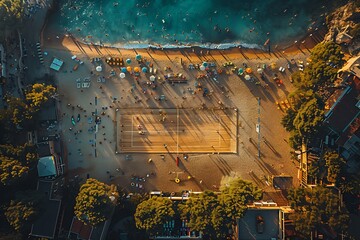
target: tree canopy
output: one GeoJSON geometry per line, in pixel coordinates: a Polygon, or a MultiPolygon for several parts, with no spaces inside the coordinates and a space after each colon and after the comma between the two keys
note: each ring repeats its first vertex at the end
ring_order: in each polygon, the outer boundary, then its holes
{"type": "Polygon", "coordinates": [[[260,189],[251,182],[245,181],[239,178],[235,178],[225,185],[221,187],[221,193],[216,196],[213,192],[207,191],[197,196],[192,196],[184,205],[180,205],[179,208],[181,212],[181,216],[187,220],[191,228],[197,231],[202,231],[206,239],[225,239],[232,230],[232,226],[236,225],[236,219],[242,217],[247,208],[247,204],[260,199],[262,196],[262,190],[260,189]]]}
{"type": "Polygon", "coordinates": [[[157,197],[152,197],[142,202],[138,205],[134,216],[135,218],[136,227],[140,229],[146,230],[150,235],[155,235],[161,233],[163,224],[171,220],[175,214],[175,212],[173,208],[173,204],[171,200],[167,198],[157,197]]]}
{"type": "Polygon", "coordinates": [[[21,179],[26,176],[29,170],[29,167],[25,166],[19,161],[7,156],[0,155],[0,179],[2,184],[5,185],[10,185],[17,182],[21,179]]]}
{"type": "Polygon", "coordinates": [[[205,191],[197,196],[193,196],[184,203],[186,204],[180,204],[179,209],[181,213],[181,218],[188,220],[188,225],[192,230],[202,232],[204,239],[225,239],[228,233],[228,229],[230,225],[230,222],[228,218],[226,218],[226,214],[224,210],[220,204],[218,197],[214,192],[209,191],[205,191]]]}
{"type": "Polygon", "coordinates": [[[293,108],[288,110],[284,116],[281,122],[285,129],[291,133],[290,144],[292,147],[296,148],[300,145],[303,138],[310,138],[318,133],[321,128],[324,112],[324,97],[323,93],[327,92],[327,88],[331,87],[336,78],[338,69],[341,68],[344,63],[343,59],[344,55],[341,51],[341,47],[333,42],[323,42],[318,44],[312,49],[308,66],[305,68],[303,73],[299,72],[292,73],[292,78],[297,89],[293,92],[289,94],[289,98],[293,100],[293,108]]]}
{"type": "Polygon", "coordinates": [[[341,173],[343,172],[346,165],[346,161],[341,157],[340,157],[338,153],[333,151],[329,151],[331,152],[326,152],[324,156],[324,159],[326,163],[327,169],[327,179],[328,181],[333,183],[337,183],[339,179],[342,174],[341,173]]]}
{"type": "Polygon", "coordinates": [[[332,189],[326,188],[322,186],[317,186],[313,188],[304,189],[304,188],[293,189],[289,191],[288,199],[289,199],[291,208],[295,211],[291,217],[294,221],[295,230],[305,239],[310,239],[310,235],[312,231],[316,230],[320,231],[325,229],[328,227],[339,234],[341,231],[345,231],[348,225],[349,217],[347,210],[339,205],[340,203],[338,195],[334,193],[332,189]]]}
{"type": "Polygon", "coordinates": [[[327,42],[319,43],[312,49],[310,57],[311,61],[309,65],[304,72],[305,74],[304,78],[304,82],[311,82],[310,86],[314,86],[316,90],[320,86],[327,86],[331,83],[333,83],[336,78],[338,69],[342,67],[345,62],[343,59],[344,55],[341,50],[341,47],[337,44],[331,41],[327,42]]]}
{"type": "Polygon", "coordinates": [[[314,98],[313,99],[302,105],[293,121],[293,124],[295,128],[300,134],[301,136],[306,137],[312,136],[318,132],[321,125],[323,121],[324,113],[324,112],[321,108],[319,103],[319,99],[314,98]]]}
{"type": "Polygon", "coordinates": [[[95,179],[90,178],[80,187],[80,191],[76,198],[76,203],[74,209],[75,214],[77,218],[87,224],[94,226],[108,219],[111,213],[112,208],[114,205],[110,198],[111,194],[111,187],[95,179]]]}
{"type": "Polygon", "coordinates": [[[26,223],[33,219],[37,214],[36,208],[34,207],[33,203],[17,201],[11,200],[10,204],[8,208],[6,208],[5,215],[8,221],[13,228],[17,231],[21,231],[26,223]]]}
{"type": "Polygon", "coordinates": [[[26,99],[24,100],[20,98],[12,97],[11,96],[6,98],[7,105],[8,105],[7,109],[0,109],[0,134],[6,135],[5,133],[9,132],[10,134],[14,132],[14,128],[34,129],[37,113],[40,109],[56,92],[56,88],[51,85],[37,83],[32,85],[30,90],[26,93],[26,99]]]}
{"type": "Polygon", "coordinates": [[[0,22],[3,24],[0,24],[0,31],[3,31],[12,28],[17,25],[21,22],[24,11],[23,2],[22,0],[0,0],[0,22]]]}
{"type": "Polygon", "coordinates": [[[40,194],[37,191],[30,190],[26,191],[18,192],[16,194],[15,200],[11,200],[9,205],[5,209],[5,215],[7,220],[12,227],[17,231],[21,231],[28,227],[32,220],[33,220],[38,216],[40,208],[41,202],[43,200],[44,196],[40,194]]]}
{"type": "Polygon", "coordinates": [[[51,85],[47,85],[38,83],[35,83],[30,91],[26,93],[26,99],[29,103],[29,105],[31,108],[38,109],[54,95],[56,91],[56,88],[51,85]]]}
{"type": "Polygon", "coordinates": [[[14,146],[9,144],[1,145],[0,146],[0,155],[1,155],[13,158],[19,160],[21,163],[26,164],[34,163],[38,158],[38,155],[36,146],[28,143],[23,144],[25,145],[19,146],[14,146]]]}
{"type": "Polygon", "coordinates": [[[232,221],[235,226],[236,222],[236,219],[242,217],[246,209],[246,205],[254,201],[259,200],[262,196],[262,190],[257,187],[256,185],[251,182],[243,180],[239,178],[236,178],[226,185],[221,187],[220,201],[223,206],[225,211],[227,215],[232,221]]]}
{"type": "Polygon", "coordinates": [[[262,195],[262,191],[252,183],[236,178],[230,181],[226,186],[221,187],[221,193],[215,193],[208,190],[196,195],[191,195],[189,199],[179,204],[174,204],[169,198],[153,197],[140,203],[136,209],[135,220],[137,228],[145,230],[152,235],[156,235],[162,231],[163,224],[170,220],[173,220],[173,217],[179,215],[181,219],[186,221],[191,230],[201,232],[204,239],[226,239],[230,237],[233,232],[232,228],[236,223],[236,219],[242,216],[247,207],[246,205],[252,202],[260,199],[262,195]]]}

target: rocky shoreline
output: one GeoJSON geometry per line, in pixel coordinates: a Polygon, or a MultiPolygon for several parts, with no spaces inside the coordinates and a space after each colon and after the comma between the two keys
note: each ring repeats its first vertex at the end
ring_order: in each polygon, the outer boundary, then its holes
{"type": "Polygon", "coordinates": [[[323,39],[326,41],[333,41],[339,44],[347,47],[350,54],[354,55],[358,53],[360,49],[360,26],[359,22],[360,18],[360,6],[359,1],[353,1],[355,2],[350,2],[339,8],[327,17],[326,21],[328,28],[328,32],[323,39]]]}

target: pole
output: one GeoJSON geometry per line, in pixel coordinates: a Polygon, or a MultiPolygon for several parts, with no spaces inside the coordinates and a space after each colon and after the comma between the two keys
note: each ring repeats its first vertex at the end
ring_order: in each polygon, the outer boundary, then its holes
{"type": "Polygon", "coordinates": [[[258,140],[258,160],[261,160],[261,151],[260,147],[261,139],[260,124],[260,107],[261,101],[260,97],[257,98],[258,102],[258,119],[257,124],[258,140]]]}
{"type": "Polygon", "coordinates": [[[177,158],[179,154],[179,107],[177,107],[177,121],[176,119],[177,123],[177,158]]]}

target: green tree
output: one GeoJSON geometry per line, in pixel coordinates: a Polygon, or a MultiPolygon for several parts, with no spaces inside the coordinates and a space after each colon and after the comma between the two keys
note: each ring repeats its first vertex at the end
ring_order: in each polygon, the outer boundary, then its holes
{"type": "Polygon", "coordinates": [[[356,173],[352,174],[347,174],[338,179],[338,180],[337,184],[342,193],[348,193],[354,195],[354,197],[358,195],[360,191],[360,173],[356,173]]]}
{"type": "Polygon", "coordinates": [[[22,146],[15,146],[8,144],[4,145],[0,145],[0,155],[6,156],[11,158],[18,159],[21,163],[26,164],[30,164],[36,162],[38,159],[38,155],[36,146],[28,143],[26,143],[22,146]]]}
{"type": "Polygon", "coordinates": [[[8,221],[13,228],[17,231],[21,231],[26,223],[30,221],[35,217],[37,213],[36,209],[33,205],[33,203],[23,202],[11,200],[9,207],[6,208],[5,215],[8,221]]]}
{"type": "Polygon", "coordinates": [[[111,187],[95,179],[90,178],[80,187],[80,191],[76,198],[76,203],[74,209],[75,214],[78,219],[87,224],[94,226],[108,219],[110,215],[115,203],[111,199],[111,187]]]}
{"type": "Polygon", "coordinates": [[[321,182],[326,176],[326,163],[323,158],[319,158],[319,159],[311,161],[308,166],[308,175],[318,182],[321,182]]]}
{"type": "Polygon", "coordinates": [[[294,221],[295,230],[305,239],[310,239],[312,231],[325,229],[328,227],[335,232],[339,233],[346,230],[349,222],[349,216],[347,210],[340,206],[338,195],[331,190],[322,186],[315,186],[317,187],[305,189],[303,188],[293,189],[289,191],[288,199],[289,199],[291,208],[294,209],[294,213],[291,217],[294,221]]]}
{"type": "Polygon", "coordinates": [[[48,85],[37,83],[32,86],[32,87],[31,91],[27,92],[26,95],[26,99],[29,103],[30,108],[37,110],[38,109],[51,98],[55,94],[56,90],[56,88],[51,85],[48,85]]]}
{"type": "Polygon", "coordinates": [[[2,24],[0,24],[0,31],[4,31],[9,29],[13,29],[13,28],[18,26],[21,22],[24,10],[23,4],[23,0],[0,0],[0,20],[2,24]]]}
{"type": "Polygon", "coordinates": [[[173,208],[173,204],[171,200],[167,198],[157,197],[152,197],[147,200],[142,202],[137,206],[136,211],[134,216],[135,218],[136,228],[144,230],[151,235],[156,235],[161,233],[163,224],[171,220],[175,216],[175,212],[173,208]]]}
{"type": "Polygon", "coordinates": [[[334,151],[330,152],[326,152],[324,156],[324,159],[326,163],[328,175],[327,173],[327,179],[329,182],[336,183],[338,182],[344,171],[344,169],[346,165],[346,161],[341,157],[340,157],[338,153],[334,151]]]}
{"type": "Polygon", "coordinates": [[[225,210],[221,205],[217,205],[215,209],[212,211],[211,220],[212,226],[214,230],[216,239],[231,239],[232,228],[231,227],[231,219],[228,218],[226,214],[225,210]]]}
{"type": "Polygon", "coordinates": [[[311,61],[305,72],[305,77],[306,81],[312,82],[315,87],[329,83],[333,83],[336,78],[338,69],[341,68],[344,63],[343,59],[344,55],[341,50],[341,47],[334,42],[330,41],[331,42],[323,42],[318,44],[312,49],[310,59],[311,57],[311,61]]]}
{"type": "Polygon", "coordinates": [[[11,200],[9,205],[5,209],[5,215],[7,220],[12,227],[17,231],[22,231],[29,227],[31,222],[37,217],[40,211],[39,207],[44,197],[43,195],[36,191],[30,190],[26,191],[21,191],[16,193],[15,200],[11,200]]]}
{"type": "Polygon", "coordinates": [[[283,117],[281,121],[282,126],[289,132],[294,130],[296,129],[294,125],[294,120],[298,112],[291,108],[289,108],[286,112],[286,113],[283,117]]]}
{"type": "Polygon", "coordinates": [[[182,218],[188,220],[188,225],[192,230],[202,232],[204,239],[219,239],[224,238],[227,232],[225,213],[220,205],[218,197],[214,192],[210,191],[206,191],[198,195],[194,195],[183,204],[179,204],[179,209],[182,218]]]}
{"type": "Polygon", "coordinates": [[[239,178],[236,178],[226,185],[221,187],[221,191],[220,200],[222,206],[223,206],[226,213],[227,217],[231,219],[233,225],[236,225],[236,220],[242,217],[244,213],[247,208],[246,205],[254,201],[259,200],[262,196],[262,190],[257,187],[256,185],[251,182],[243,180],[239,178]]]}
{"type": "Polygon", "coordinates": [[[16,126],[17,125],[22,125],[24,122],[29,120],[32,119],[33,115],[28,107],[28,106],[22,99],[13,97],[9,97],[8,99],[7,97],[8,110],[11,122],[16,126]]]}
{"type": "Polygon", "coordinates": [[[303,138],[297,130],[293,130],[295,131],[291,131],[290,134],[289,141],[289,145],[294,149],[298,149],[300,148],[302,144],[302,140],[303,138]]]}
{"type": "Polygon", "coordinates": [[[312,136],[318,132],[323,121],[324,113],[318,99],[314,98],[313,99],[302,105],[298,112],[296,117],[295,118],[293,123],[296,129],[300,134],[300,135],[304,137],[308,137],[312,136]]]}
{"type": "Polygon", "coordinates": [[[29,170],[30,169],[26,166],[22,165],[21,162],[12,158],[1,155],[0,156],[0,176],[2,184],[6,185],[10,185],[15,183],[26,176],[29,170]]]}

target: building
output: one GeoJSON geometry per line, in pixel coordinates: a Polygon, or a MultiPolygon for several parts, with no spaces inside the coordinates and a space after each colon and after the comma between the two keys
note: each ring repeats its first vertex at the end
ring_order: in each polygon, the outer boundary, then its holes
{"type": "Polygon", "coordinates": [[[237,240],[278,240],[287,239],[287,237],[293,236],[294,233],[292,225],[287,219],[288,219],[287,215],[293,212],[289,207],[278,207],[276,203],[272,202],[255,202],[254,205],[249,206],[242,218],[238,219],[237,226],[237,240]]]}
{"type": "Polygon", "coordinates": [[[47,178],[51,179],[52,178],[56,178],[59,174],[56,165],[54,156],[47,156],[39,159],[37,167],[38,172],[38,176],[41,178],[47,178]]]}
{"type": "MultiPolygon", "coordinates": [[[[326,114],[325,115],[325,123],[329,130],[328,136],[332,136],[334,140],[330,144],[334,143],[339,146],[341,155],[348,160],[356,158],[360,158],[360,85],[360,79],[356,76],[350,73],[346,78],[347,85],[326,114]]],[[[328,139],[329,137],[325,140],[325,144],[329,144],[328,139]]]]}
{"type": "Polygon", "coordinates": [[[68,239],[76,239],[87,240],[91,239],[91,236],[93,231],[93,227],[89,225],[86,225],[75,217],[74,216],[71,225],[71,227],[69,232],[68,239]]]}
{"type": "Polygon", "coordinates": [[[50,181],[38,180],[37,191],[46,196],[46,199],[42,202],[42,206],[43,211],[41,211],[40,215],[35,221],[32,225],[30,234],[28,235],[35,237],[51,239],[56,239],[56,233],[61,204],[61,200],[56,197],[55,190],[56,189],[53,182],[50,181]]]}
{"type": "Polygon", "coordinates": [[[93,227],[94,226],[87,225],[82,222],[79,220],[74,216],[72,220],[72,221],[68,236],[68,239],[85,240],[105,240],[107,235],[108,229],[110,225],[111,221],[111,219],[107,220],[104,222],[98,225],[93,227]]]}
{"type": "Polygon", "coordinates": [[[40,159],[39,159],[37,167],[38,171],[38,176],[41,178],[53,179],[61,175],[63,175],[64,171],[64,163],[63,165],[62,159],[58,153],[59,153],[60,149],[59,150],[60,147],[57,141],[45,141],[47,142],[42,142],[37,144],[38,148],[38,152],[40,159]]]}

